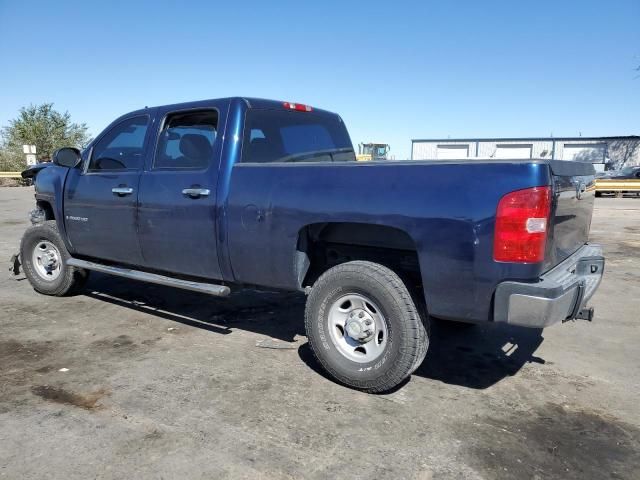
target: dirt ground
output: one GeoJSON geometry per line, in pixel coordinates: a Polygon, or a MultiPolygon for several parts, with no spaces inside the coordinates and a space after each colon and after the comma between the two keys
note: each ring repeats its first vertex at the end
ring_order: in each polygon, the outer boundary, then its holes
{"type": "Polygon", "coordinates": [[[592,303],[596,309],[596,321],[567,323],[543,331],[495,325],[459,329],[444,323],[436,323],[427,359],[408,383],[389,395],[368,395],[339,386],[325,378],[313,361],[303,331],[304,295],[246,291],[221,299],[94,274],[83,294],[68,298],[52,298],[36,294],[22,275],[13,279],[5,268],[23,233],[33,201],[32,188],[0,188],[0,259],[8,260],[0,279],[0,477],[11,479],[163,478],[426,479],[532,478],[537,479],[639,479],[640,470],[640,199],[597,199],[591,239],[605,246],[607,261],[605,278],[592,303]]]}

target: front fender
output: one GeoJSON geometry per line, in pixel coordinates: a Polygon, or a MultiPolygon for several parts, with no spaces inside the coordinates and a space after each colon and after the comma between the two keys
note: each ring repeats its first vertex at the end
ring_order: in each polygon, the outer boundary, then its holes
{"type": "Polygon", "coordinates": [[[35,171],[33,177],[24,177],[25,172],[29,172],[34,168],[25,170],[22,174],[24,178],[34,178],[35,196],[37,202],[47,202],[50,206],[53,212],[57,225],[59,231],[69,252],[73,252],[74,250],[68,239],[65,226],[63,205],[64,195],[64,187],[67,176],[69,172],[68,168],[49,163],[47,164],[40,164],[33,167],[43,166],[35,171]]]}

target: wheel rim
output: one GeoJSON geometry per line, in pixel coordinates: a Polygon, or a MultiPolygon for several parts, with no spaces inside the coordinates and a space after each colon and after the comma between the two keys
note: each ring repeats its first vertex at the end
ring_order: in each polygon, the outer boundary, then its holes
{"type": "Polygon", "coordinates": [[[368,296],[353,293],[340,297],[330,307],[328,317],[328,328],[332,342],[340,353],[348,359],[358,363],[368,363],[374,361],[380,357],[384,351],[387,343],[388,335],[387,323],[378,306],[368,296]]]}
{"type": "Polygon", "coordinates": [[[55,281],[59,276],[62,269],[62,262],[60,253],[56,246],[46,240],[40,240],[34,247],[32,258],[32,262],[35,270],[39,277],[46,281],[55,281]]]}

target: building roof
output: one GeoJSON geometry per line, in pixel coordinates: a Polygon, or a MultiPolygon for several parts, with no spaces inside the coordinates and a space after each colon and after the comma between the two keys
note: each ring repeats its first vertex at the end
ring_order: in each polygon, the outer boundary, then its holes
{"type": "Polygon", "coordinates": [[[591,137],[585,137],[581,136],[577,137],[507,137],[485,138],[446,138],[424,139],[412,139],[412,143],[419,142],[498,142],[549,141],[597,141],[620,140],[640,140],[640,136],[634,135],[630,135],[626,136],[613,136],[591,137]]]}

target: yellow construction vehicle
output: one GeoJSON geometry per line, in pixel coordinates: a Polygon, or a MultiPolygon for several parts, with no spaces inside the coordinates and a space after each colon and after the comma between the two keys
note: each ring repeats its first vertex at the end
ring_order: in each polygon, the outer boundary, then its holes
{"type": "Polygon", "coordinates": [[[358,155],[355,156],[358,161],[385,160],[389,159],[388,158],[388,154],[390,150],[390,144],[380,143],[371,142],[369,143],[360,143],[358,146],[358,155]]]}

